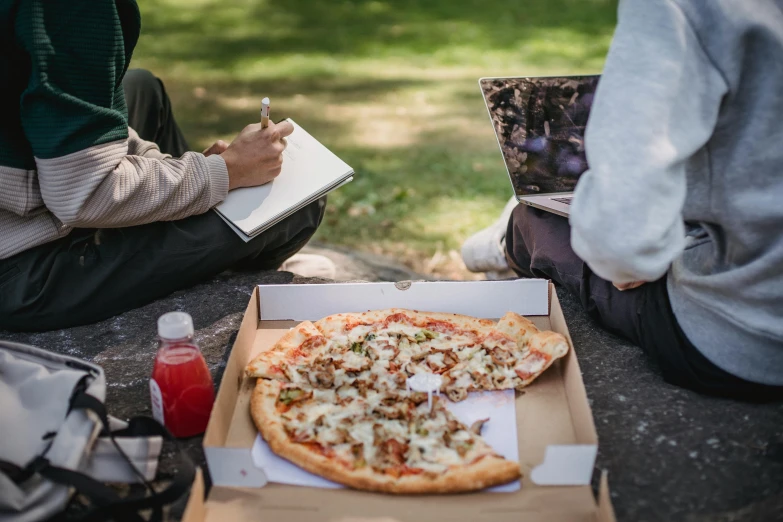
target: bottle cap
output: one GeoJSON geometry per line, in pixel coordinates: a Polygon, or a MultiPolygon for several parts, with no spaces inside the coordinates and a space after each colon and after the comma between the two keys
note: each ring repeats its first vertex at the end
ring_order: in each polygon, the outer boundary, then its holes
{"type": "Polygon", "coordinates": [[[194,333],[193,321],[190,315],[184,312],[170,312],[161,316],[158,321],[158,336],[164,339],[182,339],[187,337],[191,337],[194,333]]]}

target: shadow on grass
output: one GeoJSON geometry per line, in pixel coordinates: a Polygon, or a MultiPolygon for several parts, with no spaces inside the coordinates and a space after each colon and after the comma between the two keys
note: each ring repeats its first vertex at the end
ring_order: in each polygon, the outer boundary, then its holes
{"type": "MultiPolygon", "coordinates": [[[[249,57],[261,59],[282,55],[321,54],[332,56],[368,57],[415,54],[427,56],[445,49],[468,46],[480,49],[513,49],[530,40],[547,41],[562,33],[573,39],[596,37],[608,34],[615,22],[616,0],[534,0],[522,2],[515,0],[488,2],[484,0],[335,0],[288,0],[281,2],[262,0],[236,0],[229,4],[221,0],[147,0],[141,2],[143,36],[142,45],[160,61],[201,61],[216,69],[227,69],[249,57]]],[[[530,64],[544,63],[562,50],[545,46],[523,59],[530,64]]],[[[603,48],[599,46],[588,51],[585,58],[600,58],[603,48]]]]}
{"type": "Polygon", "coordinates": [[[307,127],[309,132],[318,134],[321,139],[323,134],[347,129],[346,125],[337,125],[321,116],[323,111],[298,108],[291,102],[292,98],[303,93],[325,96],[330,104],[338,105],[360,101],[364,102],[403,89],[431,87],[434,82],[425,80],[391,79],[366,79],[322,77],[298,78],[271,81],[263,80],[240,81],[220,80],[208,80],[196,82],[177,80],[167,81],[166,86],[177,110],[177,119],[194,147],[207,146],[208,137],[234,135],[247,124],[257,122],[260,104],[255,100],[262,94],[274,100],[273,119],[292,118],[307,127]],[[231,106],[232,100],[254,99],[244,107],[231,106]]]}

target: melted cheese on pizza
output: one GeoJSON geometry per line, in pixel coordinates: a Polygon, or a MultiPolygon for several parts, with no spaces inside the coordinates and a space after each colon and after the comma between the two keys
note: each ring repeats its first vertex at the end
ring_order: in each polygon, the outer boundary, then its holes
{"type": "Polygon", "coordinates": [[[286,411],[282,415],[284,427],[292,441],[308,444],[313,451],[325,452],[352,470],[368,466],[380,472],[396,475],[427,473],[443,473],[451,467],[468,464],[484,456],[495,454],[491,448],[459,422],[436,400],[432,411],[427,410],[426,395],[408,394],[393,396],[373,390],[368,391],[365,397],[355,396],[343,390],[314,390],[312,394],[291,384],[278,395],[278,406],[286,411]]]}
{"type": "MultiPolygon", "coordinates": [[[[446,377],[443,391],[456,390],[506,389],[521,385],[521,379],[513,367],[524,353],[511,338],[498,332],[463,330],[439,325],[440,332],[398,321],[388,323],[360,324],[339,335],[333,335],[328,341],[326,360],[316,363],[311,372],[329,371],[333,366],[334,386],[358,384],[362,386],[371,382],[379,389],[400,390],[405,388],[405,378],[418,373],[437,373],[446,377]]],[[[464,394],[450,394],[451,399],[464,398],[464,394]]],[[[311,377],[308,382],[319,381],[311,377]]],[[[299,384],[303,380],[291,380],[299,384]]]]}
{"type": "Polygon", "coordinates": [[[338,314],[315,323],[304,322],[286,336],[288,340],[285,351],[276,350],[260,355],[248,368],[248,375],[276,379],[304,386],[324,388],[356,385],[362,395],[372,382],[378,389],[403,390],[408,377],[423,372],[440,374],[444,379],[443,391],[453,400],[464,400],[468,391],[517,388],[528,384],[550,364],[553,358],[566,354],[567,344],[561,336],[550,332],[542,337],[531,321],[510,312],[498,323],[467,318],[451,320],[447,314],[423,314],[402,310],[388,310],[363,314],[338,314]]]}
{"type": "Polygon", "coordinates": [[[343,331],[332,331],[328,337],[319,336],[319,354],[303,359],[300,350],[293,349],[285,362],[277,362],[282,354],[276,352],[268,356],[276,361],[274,365],[267,364],[292,384],[325,389],[347,387],[355,388],[358,395],[365,396],[368,389],[400,391],[406,389],[406,378],[419,373],[434,373],[444,376],[443,390],[451,400],[464,400],[468,391],[479,390],[510,389],[524,385],[541,372],[551,358],[530,350],[527,345],[519,346],[508,334],[488,328],[464,329],[443,321],[433,321],[424,326],[411,324],[408,315],[397,313],[371,324],[346,325],[343,331]]]}

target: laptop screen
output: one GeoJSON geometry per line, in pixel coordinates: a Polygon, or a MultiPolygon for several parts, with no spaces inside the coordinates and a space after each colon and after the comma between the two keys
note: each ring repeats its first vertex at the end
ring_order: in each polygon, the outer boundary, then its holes
{"type": "Polygon", "coordinates": [[[507,78],[486,78],[479,81],[514,190],[518,196],[524,196],[573,191],[579,177],[587,168],[584,146],[584,132],[599,76],[588,76],[507,78]]]}

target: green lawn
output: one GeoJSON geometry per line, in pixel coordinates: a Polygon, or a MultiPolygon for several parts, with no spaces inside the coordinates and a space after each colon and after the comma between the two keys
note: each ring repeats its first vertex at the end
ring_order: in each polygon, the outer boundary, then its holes
{"type": "Polygon", "coordinates": [[[454,278],[467,276],[457,253],[465,237],[492,222],[512,192],[477,83],[480,76],[573,74],[600,71],[614,26],[617,0],[377,0],[139,0],[143,31],[131,66],[148,68],[165,80],[177,117],[193,148],[201,149],[219,138],[229,140],[246,124],[257,120],[261,97],[271,96],[274,120],[290,116],[356,169],[355,181],[331,195],[326,221],[316,236],[320,241],[394,255],[415,269],[454,278]]]}

